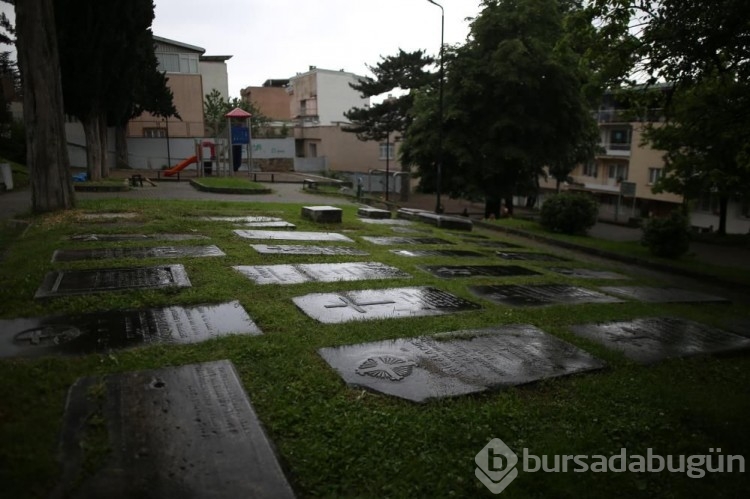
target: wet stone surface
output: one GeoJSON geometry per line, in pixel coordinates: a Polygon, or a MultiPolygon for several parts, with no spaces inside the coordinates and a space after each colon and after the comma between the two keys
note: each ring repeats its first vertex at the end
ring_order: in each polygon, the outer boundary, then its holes
{"type": "Polygon", "coordinates": [[[270,221],[268,222],[247,222],[241,225],[245,227],[260,228],[267,228],[286,229],[291,230],[296,229],[296,225],[285,221],[270,221]]]}
{"type": "Polygon", "coordinates": [[[261,230],[234,230],[233,232],[239,236],[248,239],[271,240],[318,241],[349,242],[355,242],[348,237],[338,233],[324,232],[285,231],[261,230]]]}
{"type": "Polygon", "coordinates": [[[60,442],[62,478],[59,497],[155,497],[167,499],[193,497],[293,498],[294,494],[281,468],[273,449],[241,384],[233,364],[226,360],[153,370],[128,372],[102,377],[79,378],[69,390],[60,442]],[[94,414],[104,420],[103,430],[110,444],[107,458],[94,470],[87,469],[86,458],[80,442],[95,438],[88,434],[91,427],[87,422],[94,414]]]}
{"type": "Polygon", "coordinates": [[[568,285],[548,284],[540,285],[502,285],[470,286],[469,290],[476,295],[496,303],[509,306],[539,306],[563,304],[602,303],[620,303],[622,300],[588,289],[568,285]]]}
{"type": "Polygon", "coordinates": [[[684,319],[658,317],[654,318],[640,318],[630,321],[577,325],[571,328],[575,334],[601,343],[611,349],[620,351],[630,359],[643,364],[652,364],[665,359],[743,350],[750,348],[750,339],[722,330],[684,319]]]}
{"type": "Polygon", "coordinates": [[[326,282],[408,278],[412,276],[397,268],[376,262],[351,262],[349,263],[263,265],[259,266],[238,266],[232,267],[258,284],[295,284],[314,281],[319,282],[326,282]]]}
{"type": "Polygon", "coordinates": [[[335,293],[315,293],[293,298],[294,303],[305,313],[312,318],[324,323],[341,323],[360,320],[442,315],[464,311],[481,309],[480,305],[436,288],[428,287],[406,287],[375,290],[364,290],[335,293]]]}
{"type": "Polygon", "coordinates": [[[456,265],[436,265],[434,266],[419,266],[424,270],[438,277],[449,278],[484,276],[500,277],[519,276],[541,275],[540,273],[523,267],[510,265],[482,265],[476,266],[466,265],[462,266],[456,265]]]}
{"type": "Polygon", "coordinates": [[[145,267],[58,271],[49,272],[45,277],[42,284],[35,294],[35,298],[42,298],[134,289],[177,287],[190,287],[191,285],[183,264],[145,267]]]}
{"type": "Polygon", "coordinates": [[[415,257],[426,257],[439,256],[459,258],[470,258],[483,257],[487,256],[474,251],[464,250],[389,250],[392,252],[400,256],[415,257]]]}
{"type": "Polygon", "coordinates": [[[324,246],[302,245],[272,245],[252,244],[251,247],[255,249],[258,253],[265,254],[278,254],[301,255],[342,255],[365,256],[370,254],[368,252],[354,248],[338,246],[324,246]]]}
{"type": "Polygon", "coordinates": [[[210,257],[225,256],[224,252],[214,245],[207,246],[166,246],[145,248],[141,247],[125,247],[57,250],[53,253],[52,262],[65,262],[85,260],[136,258],[183,258],[210,257]]]}
{"type": "Polygon", "coordinates": [[[357,211],[357,215],[362,218],[379,219],[390,219],[392,215],[390,211],[371,207],[360,207],[357,211]]]}
{"type": "Polygon", "coordinates": [[[301,214],[302,218],[321,223],[342,223],[343,210],[332,206],[305,206],[301,208],[301,214]]]}
{"type": "Polygon", "coordinates": [[[541,253],[510,252],[505,252],[497,251],[496,255],[506,260],[529,261],[545,261],[554,262],[569,261],[568,259],[552,255],[541,253]]]}
{"type": "Polygon", "coordinates": [[[318,352],[339,374],[348,385],[371,390],[417,402],[505,388],[546,379],[604,368],[604,363],[572,345],[529,325],[511,325],[493,328],[459,331],[431,336],[407,338],[331,348],[322,348],[318,352]]]}
{"type": "Polygon", "coordinates": [[[549,268],[550,271],[564,275],[569,277],[587,279],[609,279],[613,280],[622,279],[631,279],[628,276],[610,271],[588,269],[586,268],[549,268]]]}
{"type": "Polygon", "coordinates": [[[433,237],[401,237],[393,236],[389,237],[367,236],[362,236],[362,239],[377,245],[453,245],[454,243],[444,239],[433,237]]]}
{"type": "Polygon", "coordinates": [[[645,302],[654,303],[729,303],[728,299],[695,291],[678,288],[662,288],[643,286],[613,286],[609,287],[601,287],[601,291],[623,297],[645,302]]]}
{"type": "Polygon", "coordinates": [[[206,236],[195,234],[81,234],[71,236],[69,240],[84,242],[97,242],[95,241],[106,242],[135,241],[149,241],[153,240],[176,241],[203,239],[210,239],[206,236]]]}
{"type": "Polygon", "coordinates": [[[157,343],[180,344],[195,343],[230,334],[260,335],[260,330],[237,301],[220,304],[185,307],[177,306],[137,310],[127,310],[38,318],[0,320],[0,357],[52,355],[69,355],[103,353],[113,350],[148,345],[157,343]]]}

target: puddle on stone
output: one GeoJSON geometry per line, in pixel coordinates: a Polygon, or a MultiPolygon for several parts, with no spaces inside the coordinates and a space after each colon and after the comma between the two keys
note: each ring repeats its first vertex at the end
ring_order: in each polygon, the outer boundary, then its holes
{"type": "Polygon", "coordinates": [[[360,320],[442,315],[471,310],[478,310],[482,306],[433,287],[405,287],[374,290],[364,290],[335,293],[316,293],[293,298],[294,303],[305,313],[312,318],[324,323],[339,323],[360,320]]]}
{"type": "Polygon", "coordinates": [[[569,259],[552,255],[541,253],[510,252],[504,252],[498,251],[495,255],[507,260],[530,261],[546,261],[553,262],[570,261],[569,259]]]}
{"type": "Polygon", "coordinates": [[[728,299],[695,291],[678,288],[662,288],[643,286],[628,286],[614,287],[600,287],[602,291],[627,298],[650,303],[730,303],[728,299]]]}
{"type": "Polygon", "coordinates": [[[561,376],[601,369],[605,364],[587,353],[530,325],[509,325],[491,328],[459,331],[415,338],[404,338],[362,344],[320,349],[319,353],[339,374],[348,385],[371,390],[417,402],[505,388],[561,376]]]}
{"type": "Polygon", "coordinates": [[[187,258],[210,257],[227,256],[215,245],[207,246],[172,246],[150,247],[119,247],[109,248],[75,249],[55,250],[52,257],[52,262],[66,262],[86,260],[118,259],[129,258],[187,258]]]}
{"type": "Polygon", "coordinates": [[[611,349],[620,351],[629,358],[642,364],[652,364],[666,359],[706,354],[722,353],[750,348],[750,339],[725,331],[688,320],[677,318],[655,317],[657,318],[639,318],[635,320],[571,326],[572,331],[578,335],[599,342],[611,349]]]}
{"type": "Polygon", "coordinates": [[[591,279],[609,279],[613,280],[622,279],[630,279],[629,277],[615,272],[582,268],[549,268],[550,271],[574,278],[591,279]]]}
{"type": "Polygon", "coordinates": [[[366,236],[362,236],[362,239],[377,245],[453,245],[454,243],[444,239],[433,237],[400,237],[392,236],[388,237],[366,236]]]}
{"type": "Polygon", "coordinates": [[[520,276],[541,275],[540,273],[523,267],[510,265],[478,265],[473,266],[469,265],[434,265],[432,266],[419,266],[424,270],[438,277],[445,278],[484,276],[499,277],[520,276]]]}
{"type": "Polygon", "coordinates": [[[474,251],[464,250],[398,250],[392,249],[391,252],[401,256],[414,257],[428,257],[437,256],[461,258],[470,258],[483,257],[487,256],[474,251]]]}
{"type": "Polygon", "coordinates": [[[328,282],[407,278],[411,276],[397,268],[376,262],[352,262],[348,263],[302,264],[263,265],[259,266],[238,266],[232,267],[258,284],[295,284],[307,282],[328,282]]]}
{"type": "Polygon", "coordinates": [[[622,303],[622,300],[591,290],[575,286],[552,284],[543,284],[541,285],[499,285],[469,286],[469,290],[476,295],[496,303],[509,306],[539,306],[563,304],[608,303],[622,303]]]}
{"type": "Polygon", "coordinates": [[[338,246],[323,246],[301,245],[272,245],[252,244],[251,247],[255,249],[258,253],[265,254],[278,254],[301,255],[341,255],[364,256],[369,255],[368,252],[354,248],[338,246]]]}
{"type": "Polygon", "coordinates": [[[285,231],[261,230],[233,230],[234,233],[243,238],[249,239],[272,240],[318,241],[351,242],[355,242],[348,237],[338,233],[324,232],[285,231]]]}
{"type": "Polygon", "coordinates": [[[221,304],[184,307],[180,306],[134,310],[122,310],[52,317],[0,320],[0,357],[52,355],[72,355],[108,352],[114,350],[161,343],[176,344],[195,343],[231,334],[258,335],[262,333],[237,300],[221,304]]]}

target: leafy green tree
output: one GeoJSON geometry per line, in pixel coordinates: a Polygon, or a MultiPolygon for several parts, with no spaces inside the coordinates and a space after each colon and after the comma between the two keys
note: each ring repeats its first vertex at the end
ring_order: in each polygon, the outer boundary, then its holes
{"type": "Polygon", "coordinates": [[[261,112],[259,108],[255,103],[239,98],[235,97],[227,101],[217,89],[213,89],[210,93],[205,95],[203,103],[204,117],[206,124],[207,133],[217,138],[226,131],[227,120],[225,117],[226,113],[236,108],[240,108],[252,115],[251,122],[251,133],[254,138],[266,134],[271,120],[261,112]]]}

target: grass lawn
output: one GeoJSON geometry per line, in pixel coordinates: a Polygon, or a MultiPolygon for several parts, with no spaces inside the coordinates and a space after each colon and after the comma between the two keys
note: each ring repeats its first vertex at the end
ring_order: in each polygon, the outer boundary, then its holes
{"type": "MultiPolygon", "coordinates": [[[[581,323],[658,316],[682,317],[717,326],[750,318],[750,312],[743,305],[645,304],[636,302],[514,309],[479,299],[466,290],[469,284],[569,283],[590,287],[613,284],[565,277],[545,270],[551,263],[512,262],[542,271],[543,276],[440,279],[420,269],[418,265],[457,264],[456,259],[402,257],[358,237],[366,235],[397,236],[388,226],[364,224],[356,219],[356,206],[344,206],[344,223],[323,228],[300,217],[300,205],[114,199],[82,202],[77,210],[38,217],[26,232],[2,232],[6,253],[0,269],[0,319],[121,309],[225,302],[238,299],[263,332],[262,336],[229,336],[198,344],[178,346],[154,345],[97,355],[0,360],[0,475],[3,497],[47,497],[58,479],[58,441],[67,390],[77,378],[223,359],[231,359],[299,497],[493,497],[475,476],[475,455],[493,438],[500,438],[520,456],[523,448],[536,455],[615,455],[624,447],[629,454],[704,455],[719,447],[723,455],[747,454],[750,447],[750,356],[696,357],[641,367],[616,352],[572,334],[568,326],[581,323]],[[609,364],[602,372],[550,380],[511,389],[418,404],[346,386],[316,352],[321,348],[504,324],[532,324],[589,352],[609,364]],[[437,317],[379,320],[342,324],[320,324],[299,311],[290,299],[307,293],[429,284],[483,305],[480,311],[437,317]],[[176,291],[159,290],[104,293],[36,301],[32,298],[45,273],[55,268],[74,269],[135,266],[179,262],[185,266],[193,287],[176,291]],[[234,236],[232,223],[199,220],[198,216],[269,215],[295,223],[299,231],[327,230],[344,233],[372,255],[359,257],[327,256],[259,255],[250,247],[251,241],[234,236]],[[331,262],[376,261],[397,267],[413,276],[409,279],[258,286],[230,268],[234,265],[331,262]],[[63,248],[216,244],[227,257],[49,263],[53,250],[63,248]],[[211,237],[205,241],[103,243],[68,241],[73,233],[136,232],[143,233],[196,233],[211,237]],[[136,227],[83,221],[82,212],[137,212],[136,227]]],[[[551,473],[522,471],[501,497],[523,498],[744,497],[750,485],[745,473],[711,473],[700,479],[669,472],[551,473]]],[[[458,244],[448,247],[481,251],[486,257],[459,261],[468,264],[504,264],[491,251],[468,242],[458,233],[423,227],[433,234],[458,244]]],[[[516,242],[533,249],[536,243],[488,231],[479,231],[495,239],[516,242]]],[[[613,283],[659,285],[658,280],[634,275],[632,280],[613,283]]],[[[561,265],[602,269],[581,256],[578,262],[561,265]]]]}

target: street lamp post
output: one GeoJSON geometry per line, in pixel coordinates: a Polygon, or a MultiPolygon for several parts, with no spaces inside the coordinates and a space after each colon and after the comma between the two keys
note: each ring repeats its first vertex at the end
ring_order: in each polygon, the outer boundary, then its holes
{"type": "Polygon", "coordinates": [[[389,199],[389,170],[390,148],[389,140],[390,136],[390,130],[387,130],[386,143],[386,167],[385,190],[385,198],[387,202],[389,199]]]}
{"type": "Polygon", "coordinates": [[[442,213],[441,198],[441,185],[443,154],[443,98],[444,76],[444,10],[441,5],[432,0],[426,0],[430,3],[441,8],[441,38],[440,55],[439,84],[439,145],[437,166],[436,173],[436,204],[435,213],[442,213]]]}

